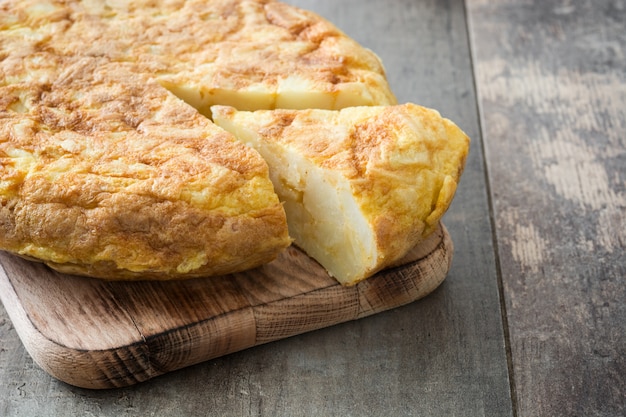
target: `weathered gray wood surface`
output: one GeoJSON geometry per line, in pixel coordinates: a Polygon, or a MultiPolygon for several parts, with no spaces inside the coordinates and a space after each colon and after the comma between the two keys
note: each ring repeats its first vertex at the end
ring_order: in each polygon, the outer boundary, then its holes
{"type": "Polygon", "coordinates": [[[511,350],[513,385],[519,416],[626,416],[626,108],[626,4],[622,1],[503,1],[468,0],[468,11],[486,154],[494,212],[511,350]]]}
{"type": "Polygon", "coordinates": [[[566,416],[616,416],[625,414],[626,370],[626,262],[624,252],[626,239],[626,6],[623,1],[509,1],[365,0],[299,0],[290,2],[319,12],[381,56],[400,101],[410,101],[436,108],[459,124],[474,141],[459,193],[444,220],[456,247],[451,273],[441,287],[422,301],[378,315],[258,347],[188,368],[126,389],[91,391],[63,385],[39,369],[25,352],[4,311],[0,306],[0,416],[64,415],[231,415],[299,415],[566,416]]]}

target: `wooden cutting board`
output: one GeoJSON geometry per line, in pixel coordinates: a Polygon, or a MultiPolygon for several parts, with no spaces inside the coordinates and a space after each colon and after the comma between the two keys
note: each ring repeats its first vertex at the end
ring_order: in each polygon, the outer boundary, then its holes
{"type": "Polygon", "coordinates": [[[254,346],[347,321],[357,319],[412,302],[430,293],[444,280],[451,264],[453,245],[445,228],[442,224],[438,230],[416,248],[395,267],[387,269],[353,287],[342,287],[314,261],[295,247],[290,247],[275,261],[260,268],[233,275],[173,282],[113,282],[66,275],[55,272],[43,265],[0,252],[0,297],[26,349],[37,363],[53,376],[69,384],[87,388],[111,388],[131,385],[171,371],[254,346]]]}

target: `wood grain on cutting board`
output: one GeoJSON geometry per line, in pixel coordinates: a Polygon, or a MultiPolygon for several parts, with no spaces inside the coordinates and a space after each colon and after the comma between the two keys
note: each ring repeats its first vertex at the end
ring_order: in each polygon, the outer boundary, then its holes
{"type": "Polygon", "coordinates": [[[4,273],[0,277],[2,300],[26,348],[41,367],[62,381],[85,388],[108,388],[131,385],[165,373],[254,346],[366,316],[414,301],[433,291],[445,278],[451,263],[453,247],[445,228],[441,227],[405,257],[398,267],[388,269],[353,287],[341,286],[320,266],[293,245],[271,263],[259,268],[227,276],[167,282],[159,281],[128,282],[108,281],[61,274],[41,265],[3,253],[0,258],[4,273]]]}

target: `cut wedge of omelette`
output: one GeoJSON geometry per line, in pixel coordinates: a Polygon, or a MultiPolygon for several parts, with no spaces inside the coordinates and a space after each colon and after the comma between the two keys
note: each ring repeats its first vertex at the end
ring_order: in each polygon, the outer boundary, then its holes
{"type": "Polygon", "coordinates": [[[45,263],[58,271],[108,279],[172,279],[226,274],[252,268],[274,259],[293,239],[343,283],[352,284],[390,264],[434,227],[450,202],[463,165],[463,136],[455,126],[431,112],[411,105],[397,106],[378,57],[316,14],[272,0],[143,0],[139,1],[11,0],[0,3],[0,249],[45,263]],[[216,120],[248,142],[268,129],[272,132],[256,151],[210,121],[213,105],[218,113],[216,120]],[[312,141],[310,128],[327,136],[312,141]],[[338,235],[334,215],[345,220],[338,235]],[[291,122],[311,119],[309,129],[291,122]],[[265,113],[236,113],[240,110],[269,110],[265,113]],[[354,135],[349,149],[344,137],[354,135]],[[272,109],[302,109],[302,113],[272,109]],[[328,109],[324,113],[305,109],[328,109]],[[267,162],[272,166],[273,184],[267,162]]]}
{"type": "Polygon", "coordinates": [[[343,285],[353,285],[400,259],[435,228],[451,202],[463,169],[469,146],[469,138],[453,123],[435,111],[411,104],[393,106],[353,107],[338,111],[314,110],[238,111],[231,107],[213,106],[212,113],[216,123],[259,151],[270,166],[270,175],[280,199],[284,201],[290,232],[296,243],[322,265],[343,285]]]}

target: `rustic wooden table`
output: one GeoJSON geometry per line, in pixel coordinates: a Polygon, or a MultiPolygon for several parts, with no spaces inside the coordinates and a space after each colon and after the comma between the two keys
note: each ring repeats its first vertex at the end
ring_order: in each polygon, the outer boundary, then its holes
{"type": "Polygon", "coordinates": [[[474,141],[458,194],[444,221],[456,246],[453,266],[444,284],[426,299],[384,313],[250,349],[206,362],[127,388],[99,391],[76,388],[56,381],[37,366],[24,349],[4,309],[0,307],[0,416],[136,416],[140,415],[231,416],[376,416],[617,416],[626,415],[626,209],[626,4],[623,0],[572,1],[458,0],[291,0],[294,4],[318,11],[382,57],[398,99],[436,108],[461,126],[474,141]]]}

